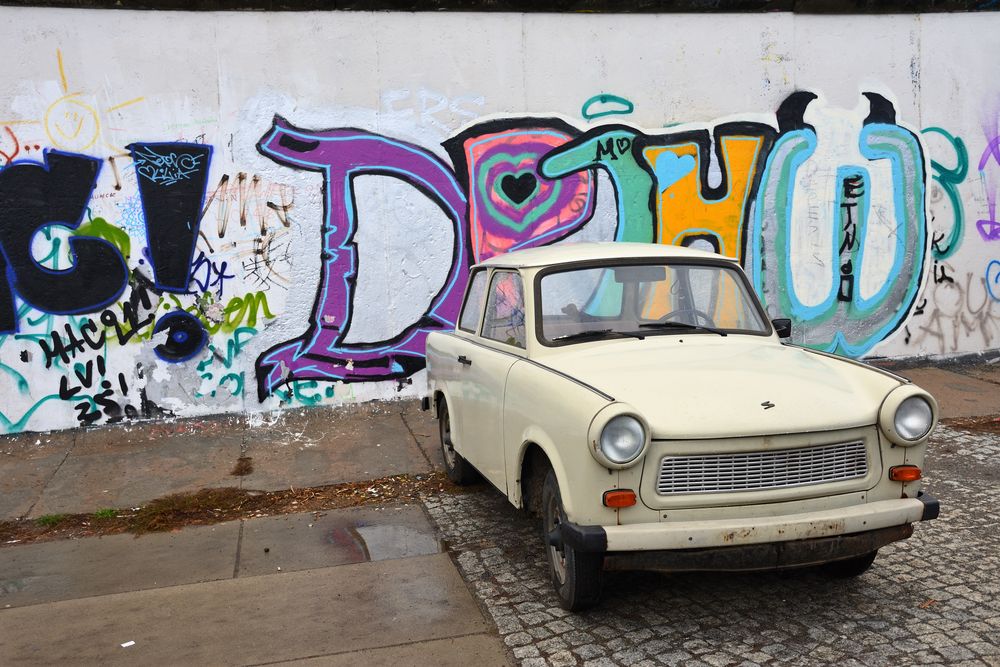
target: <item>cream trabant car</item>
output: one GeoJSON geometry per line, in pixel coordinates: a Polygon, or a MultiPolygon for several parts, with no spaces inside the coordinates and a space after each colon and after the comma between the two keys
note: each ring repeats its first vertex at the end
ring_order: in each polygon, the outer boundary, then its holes
{"type": "Polygon", "coordinates": [[[822,565],[832,574],[855,576],[869,568],[880,546],[911,536],[913,522],[937,517],[939,503],[919,490],[925,445],[939,413],[934,398],[905,379],[860,363],[780,342],[791,333],[788,319],[770,322],[737,262],[714,254],[654,244],[588,243],[525,250],[498,256],[473,267],[456,330],[430,334],[427,340],[428,390],[423,406],[436,410],[448,475],[459,485],[481,474],[516,505],[539,512],[553,581],[563,607],[576,611],[598,601],[602,569],[745,570],[822,565]]]}

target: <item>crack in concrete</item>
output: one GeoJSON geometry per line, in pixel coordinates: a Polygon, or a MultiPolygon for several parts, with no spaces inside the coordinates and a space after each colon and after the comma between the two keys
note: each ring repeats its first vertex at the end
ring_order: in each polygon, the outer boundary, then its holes
{"type": "Polygon", "coordinates": [[[29,517],[37,504],[45,493],[52,481],[75,447],[77,441],[78,433],[74,431],[71,444],[66,453],[42,487],[38,495],[24,514],[19,517],[19,519],[25,519],[29,517]]]}
{"type": "Polygon", "coordinates": [[[405,417],[405,413],[400,412],[399,417],[410,435],[410,436],[428,465],[428,469],[432,472],[435,468],[429,456],[415,435],[411,427],[405,417]]]}
{"type": "Polygon", "coordinates": [[[238,578],[241,559],[242,543],[246,519],[240,520],[240,525],[238,534],[233,575],[233,579],[238,578]]]}

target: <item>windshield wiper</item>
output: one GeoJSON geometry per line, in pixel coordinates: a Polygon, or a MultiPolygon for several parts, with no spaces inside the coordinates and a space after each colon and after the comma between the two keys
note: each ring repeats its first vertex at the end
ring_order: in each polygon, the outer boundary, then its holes
{"type": "Polygon", "coordinates": [[[609,328],[607,329],[601,329],[587,330],[561,336],[552,339],[553,342],[558,341],[567,341],[586,338],[599,338],[607,336],[624,337],[636,338],[640,340],[644,340],[645,336],[639,333],[617,331],[609,328]]]}
{"type": "Polygon", "coordinates": [[[702,330],[717,334],[724,337],[728,335],[725,331],[712,327],[673,321],[668,321],[664,322],[659,322],[641,323],[637,326],[641,328],[680,328],[694,330],[702,330]]]}

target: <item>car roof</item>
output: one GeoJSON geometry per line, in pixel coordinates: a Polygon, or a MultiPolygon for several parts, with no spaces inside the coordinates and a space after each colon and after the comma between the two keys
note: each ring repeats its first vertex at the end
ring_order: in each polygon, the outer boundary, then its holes
{"type": "Polygon", "coordinates": [[[482,267],[499,267],[522,268],[555,265],[575,262],[611,259],[669,259],[673,258],[726,260],[737,263],[737,259],[691,248],[653,243],[615,242],[582,242],[580,243],[568,243],[520,250],[492,257],[476,265],[482,267]]]}

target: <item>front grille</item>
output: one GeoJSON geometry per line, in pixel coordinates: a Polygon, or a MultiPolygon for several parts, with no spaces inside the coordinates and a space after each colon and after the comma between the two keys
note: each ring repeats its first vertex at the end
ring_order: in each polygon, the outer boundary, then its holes
{"type": "Polygon", "coordinates": [[[810,485],[861,478],[869,472],[864,441],[804,448],[757,452],[707,455],[667,456],[661,460],[656,490],[661,495],[765,490],[810,485]]]}

